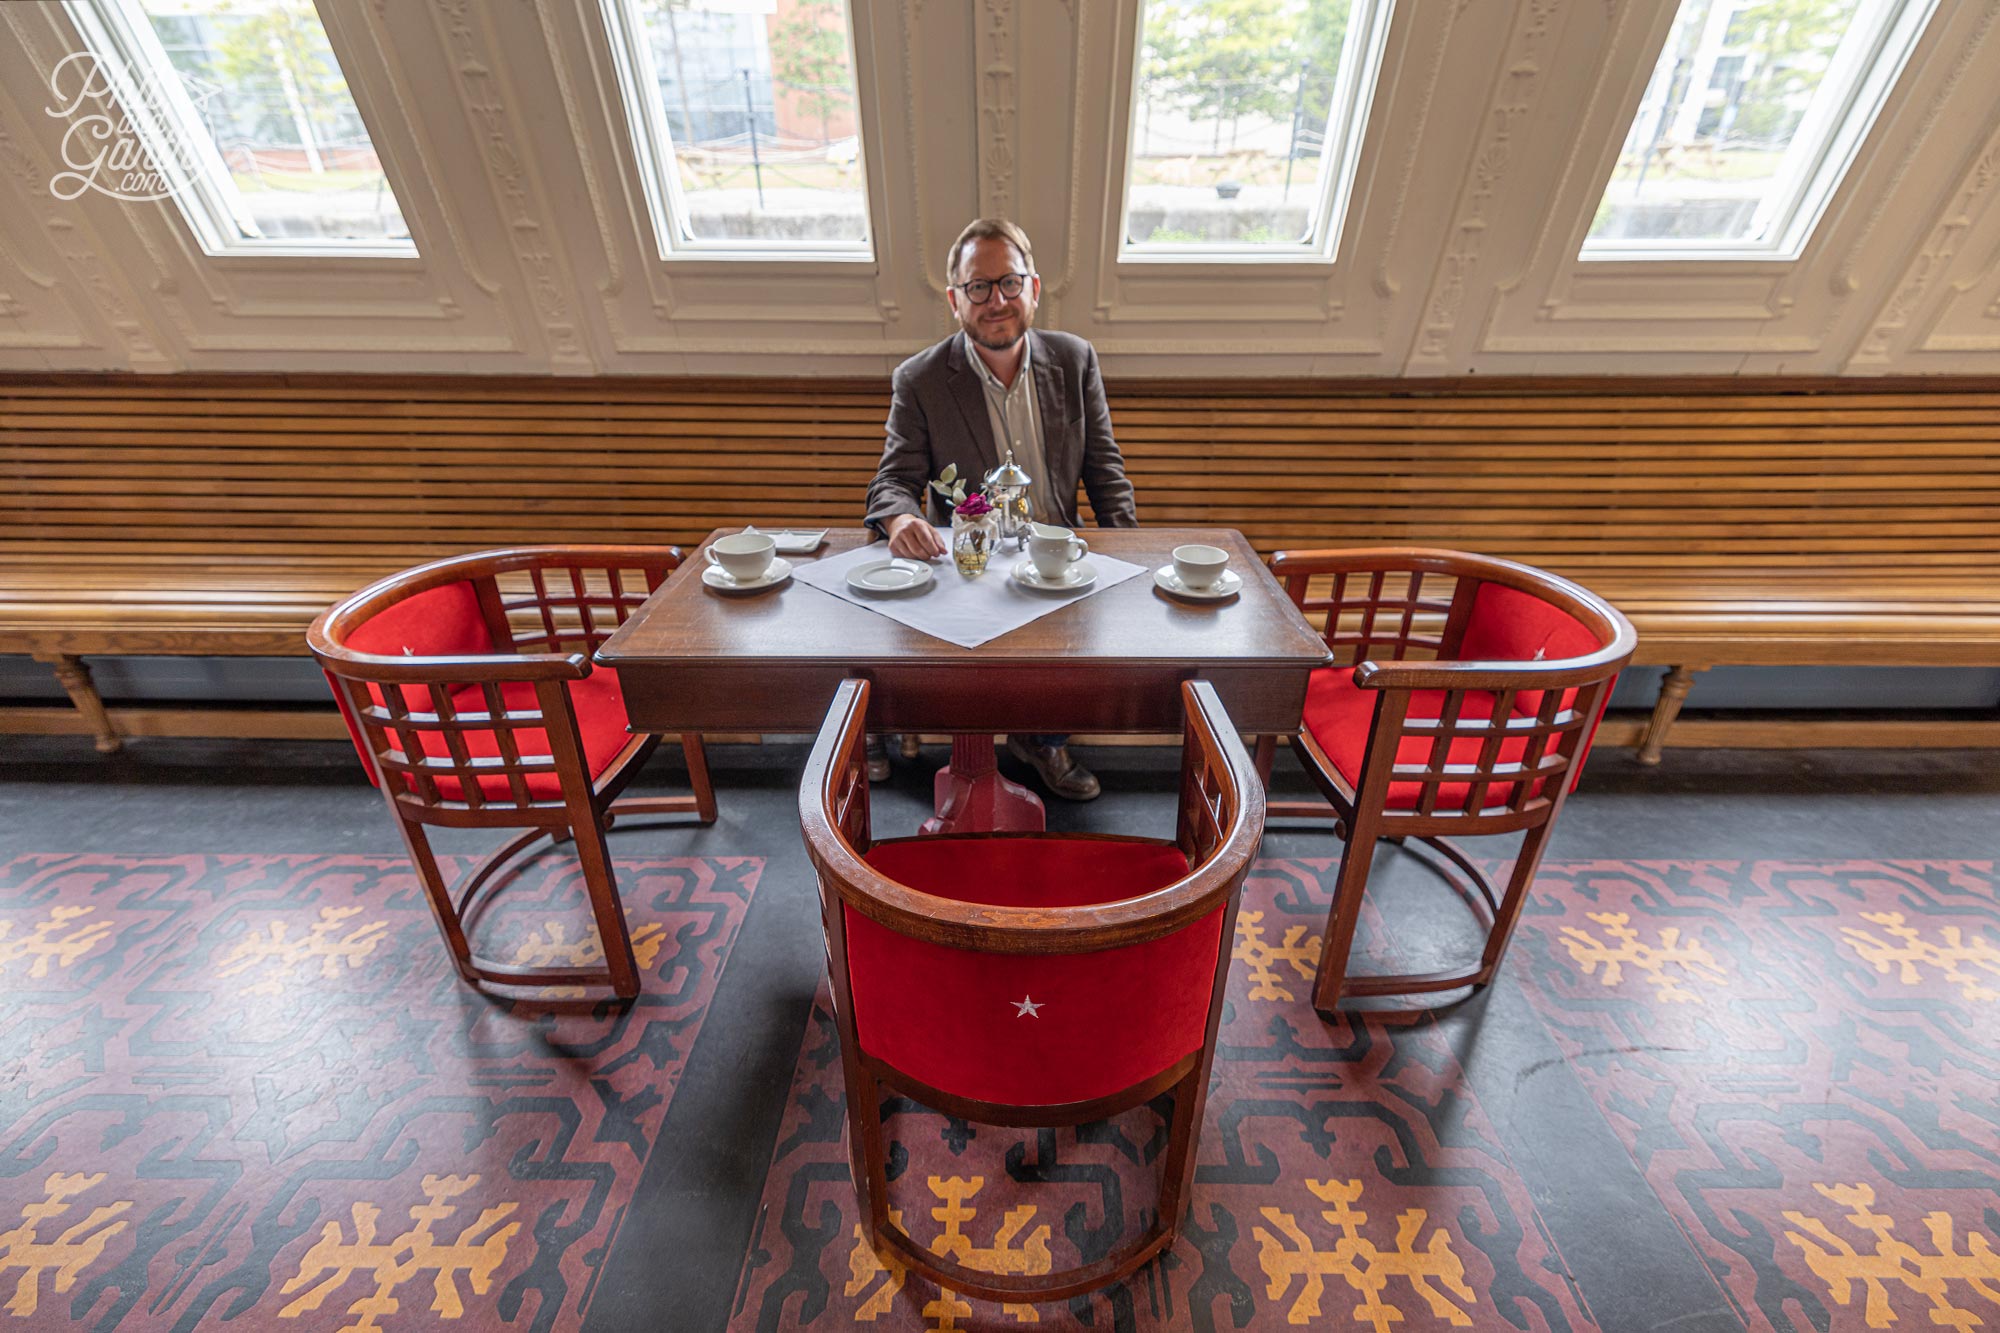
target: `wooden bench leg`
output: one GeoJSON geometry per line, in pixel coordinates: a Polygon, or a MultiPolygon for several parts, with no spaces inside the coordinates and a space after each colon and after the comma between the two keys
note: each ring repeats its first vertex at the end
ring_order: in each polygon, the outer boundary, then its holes
{"type": "Polygon", "coordinates": [[[1641,763],[1658,765],[1662,756],[1662,750],[1667,734],[1678,714],[1691,687],[1693,675],[1708,668],[1675,665],[1663,680],[1660,694],[1644,737],[1638,756],[1641,763]]]}
{"type": "Polygon", "coordinates": [[[76,655],[57,653],[35,653],[34,659],[51,665],[58,680],[95,734],[95,748],[101,753],[115,753],[121,748],[122,741],[114,728],[92,681],[88,667],[76,655]]]}

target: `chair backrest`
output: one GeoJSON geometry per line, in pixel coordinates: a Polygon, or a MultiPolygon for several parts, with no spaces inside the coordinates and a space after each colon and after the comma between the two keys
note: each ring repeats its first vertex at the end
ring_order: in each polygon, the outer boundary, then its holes
{"type": "Polygon", "coordinates": [[[370,778],[380,786],[387,773],[398,804],[422,808],[437,822],[477,824],[512,822],[520,811],[560,809],[589,777],[567,686],[592,674],[591,655],[681,563],[677,549],[579,546],[510,548],[438,560],[379,580],[323,612],[308,631],[308,645],[325,672],[370,778]]]}
{"type": "MultiPolygon", "coordinates": [[[[995,1106],[1076,1105],[1151,1096],[1180,1078],[1213,1042],[1236,900],[1263,830],[1263,794],[1248,756],[1209,684],[1183,683],[1186,725],[1178,824],[1174,840],[993,833],[874,841],[870,832],[863,747],[868,683],[852,679],[837,692],[801,786],[801,818],[808,848],[819,874],[836,1006],[879,1077],[938,1110],[990,1120],[995,1106]],[[1039,1014],[1016,1010],[1039,996],[1063,1005],[1062,1018],[1090,1034],[1084,1045],[1018,1049],[987,1034],[1039,1014]],[[866,1004],[870,992],[908,996],[901,1006],[866,1004]],[[1016,1009],[996,1008],[1002,993],[1016,1009]]],[[[1055,1038],[1053,1022],[1034,1033],[1055,1038]]]]}
{"type": "Polygon", "coordinates": [[[1373,726],[1356,785],[1357,801],[1392,822],[1476,834],[1525,827],[1545,820],[1577,777],[1613,684],[1636,647],[1636,633],[1621,612],[1579,585],[1523,564],[1469,553],[1421,548],[1364,548],[1344,551],[1280,552],[1271,565],[1303,613],[1324,618],[1323,635],[1340,667],[1352,667],[1356,686],[1377,692],[1373,726]],[[1311,579],[1332,575],[1327,596],[1307,596],[1311,579]]]}

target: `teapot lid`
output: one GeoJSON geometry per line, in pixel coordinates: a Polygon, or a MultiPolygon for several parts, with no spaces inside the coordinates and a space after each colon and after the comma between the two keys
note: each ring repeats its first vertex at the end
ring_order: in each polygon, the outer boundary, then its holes
{"type": "Polygon", "coordinates": [[[1025,487],[1031,484],[1031,478],[1015,461],[1011,447],[1007,452],[1003,462],[984,476],[984,484],[988,486],[1025,487]]]}

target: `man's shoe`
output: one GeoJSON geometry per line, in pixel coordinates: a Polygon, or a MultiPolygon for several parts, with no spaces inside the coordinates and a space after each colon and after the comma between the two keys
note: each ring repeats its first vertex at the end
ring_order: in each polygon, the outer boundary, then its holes
{"type": "Polygon", "coordinates": [[[865,749],[867,778],[872,783],[886,782],[891,776],[891,765],[886,743],[882,737],[875,735],[867,736],[865,749]]]}
{"type": "Polygon", "coordinates": [[[1097,797],[1102,789],[1098,779],[1072,757],[1067,745],[1057,746],[1035,744],[1010,734],[1006,747],[1009,754],[1032,767],[1052,794],[1074,801],[1088,801],[1097,797]]]}

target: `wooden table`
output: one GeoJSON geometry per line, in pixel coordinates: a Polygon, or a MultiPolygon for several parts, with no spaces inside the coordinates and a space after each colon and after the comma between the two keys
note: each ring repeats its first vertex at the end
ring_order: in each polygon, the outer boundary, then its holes
{"type": "MultiPolygon", "coordinates": [[[[1299,728],[1309,672],[1330,662],[1330,653],[1239,533],[1224,529],[1086,529],[1093,551],[1154,569],[1169,562],[1174,546],[1200,541],[1225,547],[1245,586],[1232,600],[1201,603],[1172,599],[1145,574],[1088,596],[978,647],[963,649],[794,580],[760,594],[722,594],[700,584],[701,552],[600,648],[595,660],[618,671],[633,729],[665,734],[711,731],[815,733],[840,680],[857,675],[871,680],[870,730],[946,732],[956,735],[953,767],[940,775],[940,827],[1003,826],[1016,804],[992,769],[992,733],[1177,733],[1182,729],[1178,682],[1195,676],[1212,682],[1237,728],[1248,733],[1290,734],[1299,728]]],[[[819,557],[864,545],[873,535],[858,528],[833,530],[819,557]]],[[[1009,552],[981,577],[1002,579],[1009,552]]],[[[948,562],[939,563],[938,578],[959,578],[948,562]]],[[[736,528],[710,533],[707,544],[736,528]]]]}

